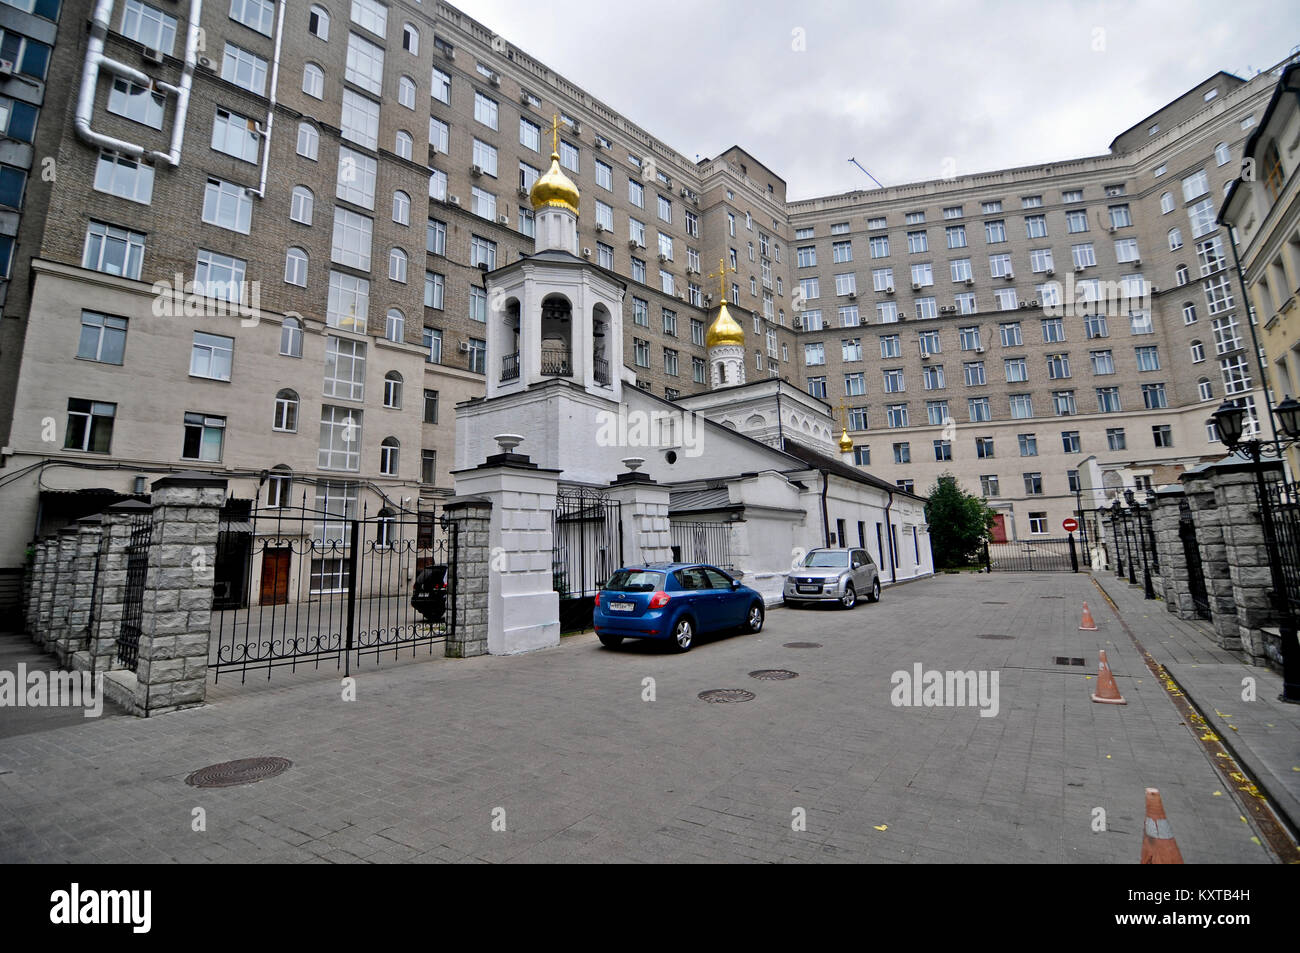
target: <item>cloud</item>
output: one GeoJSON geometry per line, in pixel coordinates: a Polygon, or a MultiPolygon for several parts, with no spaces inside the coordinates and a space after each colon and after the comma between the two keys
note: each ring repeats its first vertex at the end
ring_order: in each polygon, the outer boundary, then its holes
{"type": "Polygon", "coordinates": [[[889,4],[826,0],[799,3],[665,0],[643,6],[561,0],[533,4],[509,0],[462,0],[459,8],[692,160],[739,144],[787,181],[791,199],[874,187],[847,159],[853,156],[887,185],[940,177],[944,158],[953,157],[961,174],[1105,153],[1112,138],[1220,69],[1241,74],[1275,65],[1297,41],[1300,12],[1284,4],[1246,0],[1227,5],[1196,0],[1183,2],[1049,4],[1017,0],[974,3],[924,0],[889,4]],[[794,30],[801,30],[807,48],[796,49],[794,30]]]}

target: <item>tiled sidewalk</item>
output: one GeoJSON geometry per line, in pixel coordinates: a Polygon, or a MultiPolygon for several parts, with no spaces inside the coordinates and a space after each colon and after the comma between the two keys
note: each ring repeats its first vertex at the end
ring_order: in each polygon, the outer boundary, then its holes
{"type": "Polygon", "coordinates": [[[1170,613],[1162,600],[1145,600],[1141,586],[1135,587],[1104,572],[1095,577],[1146,649],[1162,664],[1205,717],[1210,726],[1274,802],[1275,808],[1285,814],[1294,831],[1300,824],[1300,706],[1278,701],[1283,679],[1269,669],[1250,665],[1242,654],[1219,648],[1207,623],[1185,621],[1170,613]],[[1254,700],[1243,700],[1248,678],[1253,680],[1254,700]]]}

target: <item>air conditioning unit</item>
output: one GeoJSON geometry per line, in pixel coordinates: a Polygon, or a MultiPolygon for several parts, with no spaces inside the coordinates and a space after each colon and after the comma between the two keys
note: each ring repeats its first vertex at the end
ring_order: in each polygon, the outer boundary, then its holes
{"type": "Polygon", "coordinates": [[[1086,266],[1082,265],[1076,265],[1074,268],[1074,273],[1078,274],[1083,272],[1086,266]]]}
{"type": "Polygon", "coordinates": [[[974,283],[973,278],[968,278],[964,280],[967,287],[973,287],[974,283]]]}
{"type": "Polygon", "coordinates": [[[470,349],[470,346],[468,342],[461,342],[459,345],[459,349],[460,353],[469,353],[470,349]]]}
{"type": "Polygon", "coordinates": [[[889,295],[895,294],[895,289],[891,286],[886,288],[885,293],[889,295]]]}
{"type": "Polygon", "coordinates": [[[803,330],[803,320],[799,317],[795,317],[793,320],[793,330],[803,330]]]}
{"type": "Polygon", "coordinates": [[[981,354],[985,353],[985,348],[981,346],[974,348],[976,354],[981,354]]]}
{"type": "Polygon", "coordinates": [[[689,190],[684,187],[679,189],[679,195],[683,198],[687,198],[689,195],[689,190]]]}
{"type": "Polygon", "coordinates": [[[1010,281],[1014,280],[1014,275],[1012,272],[1008,272],[1003,275],[1004,280],[1010,281]]]}
{"type": "Polygon", "coordinates": [[[584,247],[582,250],[582,255],[586,258],[590,258],[592,254],[592,250],[588,247],[584,247]]]}
{"type": "Polygon", "coordinates": [[[459,197],[455,195],[449,195],[447,198],[447,202],[451,205],[456,206],[460,206],[461,202],[459,197]]]}
{"type": "Polygon", "coordinates": [[[521,186],[517,191],[519,196],[527,198],[530,194],[529,190],[521,186]]]}
{"type": "Polygon", "coordinates": [[[500,225],[508,225],[510,221],[509,217],[506,215],[501,215],[498,220],[500,225]]]}
{"type": "Polygon", "coordinates": [[[912,291],[919,291],[922,289],[922,285],[919,283],[912,283],[912,291]]]}
{"type": "Polygon", "coordinates": [[[1055,273],[1054,268],[1047,268],[1045,272],[1046,276],[1053,276],[1055,273]]]}
{"type": "Polygon", "coordinates": [[[1151,285],[1150,290],[1151,294],[1158,293],[1161,289],[1157,286],[1151,285]]]}
{"type": "Polygon", "coordinates": [[[931,356],[928,352],[922,351],[920,357],[923,362],[929,361],[931,356]]]}
{"type": "Polygon", "coordinates": [[[526,92],[521,92],[519,101],[522,105],[529,106],[531,105],[530,95],[526,92]]]}
{"type": "Polygon", "coordinates": [[[713,296],[710,292],[709,294],[705,294],[704,299],[705,305],[708,306],[712,304],[713,296]]]}
{"type": "Polygon", "coordinates": [[[854,290],[853,292],[849,292],[847,296],[849,300],[857,300],[857,294],[854,290]]]}
{"type": "Polygon", "coordinates": [[[216,67],[214,62],[210,57],[204,56],[199,56],[196,61],[198,66],[204,70],[215,71],[216,67]]]}
{"type": "Polygon", "coordinates": [[[479,177],[483,174],[483,170],[480,166],[476,165],[471,165],[470,170],[471,175],[475,177],[479,177]]]}
{"type": "Polygon", "coordinates": [[[450,60],[454,60],[455,56],[454,46],[446,45],[442,47],[443,56],[450,60]]]}
{"type": "Polygon", "coordinates": [[[1113,234],[1116,232],[1116,228],[1113,226],[1109,226],[1108,228],[1108,232],[1109,234],[1113,234]]]}
{"type": "Polygon", "coordinates": [[[597,233],[602,233],[608,230],[602,223],[597,223],[595,227],[597,233]]]}
{"type": "Polygon", "coordinates": [[[1030,306],[1036,308],[1040,306],[1040,302],[1036,299],[1030,301],[1030,306]]]}
{"type": "Polygon", "coordinates": [[[145,47],[142,52],[143,58],[148,61],[157,64],[161,64],[165,62],[165,57],[160,50],[153,48],[145,47]]]}
{"type": "Polygon", "coordinates": [[[499,87],[501,84],[501,78],[499,74],[494,72],[489,77],[489,83],[495,87],[499,87]]]}
{"type": "Polygon", "coordinates": [[[571,128],[572,132],[576,135],[582,133],[582,127],[581,122],[575,120],[571,124],[571,128]]]}
{"type": "Polygon", "coordinates": [[[1026,309],[1030,306],[1027,301],[1019,301],[1019,309],[1026,309]]]}
{"type": "Polygon", "coordinates": [[[661,253],[657,257],[660,264],[665,263],[669,260],[666,254],[661,253]]]}
{"type": "Polygon", "coordinates": [[[1134,268],[1142,268],[1142,263],[1141,259],[1136,259],[1131,263],[1134,268]]]}

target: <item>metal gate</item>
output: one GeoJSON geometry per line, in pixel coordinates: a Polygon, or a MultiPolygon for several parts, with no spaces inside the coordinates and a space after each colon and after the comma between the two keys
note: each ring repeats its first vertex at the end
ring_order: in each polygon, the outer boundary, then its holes
{"type": "Polygon", "coordinates": [[[130,526],[130,536],[126,553],[127,562],[123,610],[117,643],[118,649],[118,661],[133,672],[137,667],[142,618],[143,596],[147,577],[149,552],[152,537],[153,515],[152,510],[132,516],[130,526]]]}
{"type": "Polygon", "coordinates": [[[250,512],[246,571],[232,575],[241,581],[242,591],[228,593],[214,609],[209,665],[218,682],[223,673],[238,672],[242,683],[250,672],[265,672],[268,679],[276,668],[320,667],[331,663],[347,675],[355,664],[432,651],[455,630],[457,526],[433,510],[407,511],[385,508],[372,517],[364,508],[359,518],[346,503],[335,509],[308,509],[305,498],[301,507],[267,508],[250,512]]]}
{"type": "Polygon", "coordinates": [[[1180,513],[1179,532],[1188,571],[1189,590],[1197,616],[1209,620],[1211,616],[1207,590],[1200,553],[1193,520],[1189,505],[1185,500],[1180,502],[1180,513]]]}
{"type": "Polygon", "coordinates": [[[674,561],[701,562],[725,569],[731,569],[730,543],[731,539],[730,524],[725,522],[691,521],[670,521],[670,536],[674,561]]]}
{"type": "Polygon", "coordinates": [[[986,543],[984,552],[985,564],[988,571],[1035,572],[1055,571],[1078,572],[1078,556],[1075,541],[1072,536],[1064,539],[1043,539],[1023,540],[1000,543],[986,543]]]}
{"type": "Polygon", "coordinates": [[[553,543],[553,587],[562,600],[594,597],[604,583],[623,563],[621,504],[598,490],[586,487],[566,487],[558,490],[552,523],[553,543]]]}

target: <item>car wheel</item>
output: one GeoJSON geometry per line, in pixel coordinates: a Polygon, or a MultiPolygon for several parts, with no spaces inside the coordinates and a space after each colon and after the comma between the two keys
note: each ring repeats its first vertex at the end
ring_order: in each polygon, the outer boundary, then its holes
{"type": "Polygon", "coordinates": [[[839,601],[843,608],[848,609],[853,609],[857,602],[856,591],[851,582],[845,586],[845,590],[839,601]]]}
{"type": "Polygon", "coordinates": [[[746,627],[750,633],[757,633],[761,631],[764,623],[764,608],[760,603],[754,603],[748,611],[746,627]]]}
{"type": "Polygon", "coordinates": [[[878,578],[873,580],[872,590],[868,600],[874,603],[879,601],[881,592],[881,588],[878,578]]]}
{"type": "Polygon", "coordinates": [[[598,637],[602,645],[608,648],[616,648],[620,646],[624,640],[624,636],[599,634],[598,637]]]}
{"type": "Polygon", "coordinates": [[[689,650],[693,643],[694,632],[693,625],[690,619],[683,617],[677,623],[673,630],[670,642],[674,651],[685,652],[689,650]]]}

